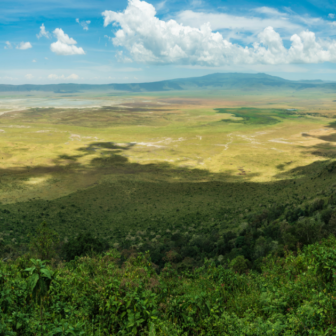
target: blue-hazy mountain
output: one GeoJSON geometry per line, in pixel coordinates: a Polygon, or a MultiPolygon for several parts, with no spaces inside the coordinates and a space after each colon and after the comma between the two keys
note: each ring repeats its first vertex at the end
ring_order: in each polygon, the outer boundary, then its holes
{"type": "Polygon", "coordinates": [[[22,85],[0,85],[0,92],[21,92],[38,91],[45,92],[66,93],[86,91],[118,91],[141,92],[168,91],[226,89],[246,90],[267,89],[289,89],[300,90],[314,88],[327,89],[336,91],[336,83],[330,83],[319,80],[306,81],[308,80],[297,81],[287,80],[282,78],[261,73],[257,74],[233,73],[216,73],[205,76],[197,77],[176,79],[145,83],[115,84],[91,85],[93,84],[59,84],[37,85],[28,84],[22,85]]]}

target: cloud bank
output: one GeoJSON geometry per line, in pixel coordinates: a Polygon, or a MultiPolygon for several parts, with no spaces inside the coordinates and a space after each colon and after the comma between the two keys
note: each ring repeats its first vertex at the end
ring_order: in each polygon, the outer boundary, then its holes
{"type": "Polygon", "coordinates": [[[66,34],[65,34],[63,30],[59,28],[56,28],[53,33],[57,39],[57,42],[52,43],[50,47],[51,51],[59,55],[83,55],[85,54],[84,50],[80,47],[76,47],[77,42],[72,38],[71,38],[66,34]]]}
{"type": "Polygon", "coordinates": [[[63,79],[67,79],[78,80],[79,78],[80,77],[76,74],[72,74],[66,77],[63,75],[59,76],[55,74],[50,74],[48,77],[48,79],[55,80],[63,79]]]}
{"type": "MultiPolygon", "coordinates": [[[[308,30],[291,36],[290,40],[291,44],[289,48],[285,48],[281,37],[271,25],[267,27],[257,35],[257,41],[251,46],[244,46],[232,43],[224,38],[219,32],[213,32],[209,23],[205,23],[199,28],[181,24],[174,20],[164,21],[157,18],[154,6],[144,1],[136,0],[129,0],[128,5],[124,12],[104,11],[103,14],[105,27],[110,24],[121,27],[112,39],[114,46],[125,48],[129,53],[132,59],[138,62],[150,64],[177,64],[211,66],[220,66],[230,64],[275,64],[336,62],[336,40],[319,41],[314,33],[308,30]]],[[[275,26],[280,26],[280,23],[275,26]]]]}
{"type": "Polygon", "coordinates": [[[224,29],[233,30],[237,30],[241,32],[249,31],[250,32],[256,32],[261,30],[268,26],[271,26],[275,29],[280,29],[288,31],[295,29],[299,29],[302,27],[297,23],[292,23],[291,20],[274,9],[266,7],[255,8],[257,13],[266,15],[266,18],[240,16],[223,13],[213,13],[195,12],[191,10],[186,10],[178,14],[177,21],[182,24],[193,27],[199,27],[204,24],[210,23],[213,30],[220,30],[224,29]]]}

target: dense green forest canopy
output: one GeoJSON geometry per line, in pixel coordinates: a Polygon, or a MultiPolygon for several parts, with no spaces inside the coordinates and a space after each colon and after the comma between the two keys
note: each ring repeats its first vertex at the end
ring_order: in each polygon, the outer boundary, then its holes
{"type": "Polygon", "coordinates": [[[299,178],[275,183],[234,185],[217,183],[165,185],[165,197],[170,205],[150,202],[148,187],[153,198],[157,197],[155,185],[132,187],[139,201],[148,200],[145,209],[136,203],[133,208],[123,208],[121,203],[107,198],[111,194],[105,185],[52,201],[35,200],[26,203],[1,206],[1,221],[2,225],[0,277],[1,329],[2,335],[115,335],[266,335],[332,335],[335,331],[335,290],[336,258],[335,254],[336,214],[335,180],[336,164],[331,161],[323,161],[310,167],[303,167],[299,178]],[[89,218],[88,206],[95,215],[89,218]],[[77,202],[76,198],[85,199],[87,203],[77,202]],[[191,212],[193,199],[197,207],[191,212]],[[206,202],[206,196],[217,202],[206,202]],[[32,224],[29,228],[23,224],[27,221],[32,224]],[[140,191],[148,196],[139,197],[140,191]]]}
{"type": "MultiPolygon", "coordinates": [[[[336,292],[335,283],[336,271],[335,236],[300,249],[294,253],[286,250],[283,258],[270,255],[264,259],[259,272],[249,271],[247,260],[240,256],[229,262],[223,258],[205,259],[202,267],[181,270],[168,261],[159,274],[149,255],[134,252],[129,255],[112,250],[100,256],[84,256],[67,263],[60,263],[56,266],[50,266],[40,260],[21,257],[14,262],[0,263],[0,334],[9,336],[20,335],[164,335],[296,335],[335,335],[335,324],[336,292]]],[[[167,261],[173,260],[173,252],[167,255],[167,261]]]]}

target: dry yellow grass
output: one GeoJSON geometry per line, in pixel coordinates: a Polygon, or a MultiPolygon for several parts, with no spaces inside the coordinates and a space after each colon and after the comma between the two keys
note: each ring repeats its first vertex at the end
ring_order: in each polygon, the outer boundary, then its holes
{"type": "Polygon", "coordinates": [[[173,181],[177,179],[202,180],[206,177],[198,170],[207,170],[206,179],[268,181],[284,178],[284,172],[300,166],[305,166],[315,161],[336,157],[336,134],[333,127],[328,127],[336,114],[331,95],[314,95],[307,93],[287,93],[268,95],[256,94],[234,95],[225,92],[209,98],[195,97],[195,93],[168,95],[149,95],[117,98],[100,97],[96,99],[97,105],[111,103],[109,108],[89,108],[25,109],[22,104],[14,111],[0,115],[0,168],[1,172],[0,201],[4,203],[23,201],[36,197],[53,199],[107,180],[113,181],[120,178],[154,180],[159,179],[173,181]],[[298,109],[299,117],[282,119],[278,124],[266,125],[239,123],[241,119],[228,114],[217,113],[216,108],[235,108],[254,107],[260,109],[298,109]],[[150,163],[167,164],[171,168],[185,167],[190,173],[177,175],[168,169],[159,173],[151,170],[150,163]],[[104,144],[114,143],[115,148],[107,148],[104,144]],[[230,118],[232,122],[222,121],[230,118]]]}

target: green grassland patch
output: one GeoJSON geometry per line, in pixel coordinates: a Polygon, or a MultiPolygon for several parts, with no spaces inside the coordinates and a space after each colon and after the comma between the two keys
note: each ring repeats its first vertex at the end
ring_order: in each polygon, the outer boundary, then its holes
{"type": "Polygon", "coordinates": [[[241,120],[223,119],[223,122],[237,123],[241,123],[251,125],[271,125],[276,124],[280,122],[285,119],[292,118],[297,118],[297,116],[290,111],[283,109],[265,109],[251,108],[247,107],[245,108],[216,108],[217,113],[230,114],[237,118],[241,118],[241,120]]]}
{"type": "MultiPolygon", "coordinates": [[[[116,106],[97,108],[34,108],[27,111],[19,111],[1,116],[0,152],[1,164],[0,188],[3,204],[0,208],[3,214],[0,223],[0,228],[7,239],[16,237],[16,243],[25,242],[41,221],[45,220],[57,230],[63,238],[89,231],[114,243],[126,237],[131,231],[148,229],[159,234],[164,230],[186,229],[196,226],[200,228],[200,232],[215,224],[223,231],[238,227],[244,223],[245,214],[261,205],[298,200],[304,195],[314,195],[317,186],[326,187],[333,183],[333,175],[316,176],[317,171],[323,170],[328,153],[332,152],[333,135],[322,135],[317,138],[299,135],[304,131],[324,127],[329,123],[323,117],[298,115],[284,109],[242,108],[212,108],[221,104],[199,106],[186,99],[187,106],[147,104],[139,105],[123,102],[123,106],[116,106]],[[232,119],[222,122],[223,114],[233,115],[241,121],[232,119]],[[325,141],[325,145],[309,146],[312,141],[325,141]]],[[[182,103],[182,99],[176,99],[176,104],[182,103]]],[[[169,95],[167,103],[173,103],[169,95]]]]}

